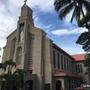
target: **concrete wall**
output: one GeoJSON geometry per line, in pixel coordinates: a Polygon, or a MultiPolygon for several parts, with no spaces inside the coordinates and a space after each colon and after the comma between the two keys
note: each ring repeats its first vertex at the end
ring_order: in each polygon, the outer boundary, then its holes
{"type": "Polygon", "coordinates": [[[2,63],[3,62],[7,60],[12,59],[14,58],[11,58],[12,51],[11,53],[12,49],[11,46],[12,48],[12,40],[16,38],[16,31],[14,31],[14,32],[10,34],[7,38],[7,42],[5,47],[4,48],[3,56],[2,61],[3,59],[2,63]]]}
{"type": "Polygon", "coordinates": [[[33,47],[33,58],[32,56],[33,62],[33,68],[32,66],[33,70],[33,74],[36,74],[37,76],[37,85],[36,89],[38,90],[42,90],[42,79],[43,75],[42,74],[41,69],[43,69],[42,64],[42,31],[34,29],[32,32],[33,36],[34,34],[33,47]]]}
{"type": "Polygon", "coordinates": [[[89,81],[88,77],[89,79],[88,74],[85,73],[87,73],[87,69],[84,65],[84,61],[81,61],[76,63],[82,65],[82,72],[79,74],[83,75],[83,80],[85,80],[88,84],[89,82],[89,81]]]}

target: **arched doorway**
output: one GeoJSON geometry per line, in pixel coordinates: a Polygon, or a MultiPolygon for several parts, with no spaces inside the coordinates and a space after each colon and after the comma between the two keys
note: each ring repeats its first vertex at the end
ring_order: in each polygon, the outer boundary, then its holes
{"type": "Polygon", "coordinates": [[[62,85],[60,80],[57,80],[56,83],[56,90],[62,90],[62,85]]]}
{"type": "Polygon", "coordinates": [[[25,89],[26,90],[33,90],[33,80],[28,80],[27,82],[26,80],[25,89]]]}

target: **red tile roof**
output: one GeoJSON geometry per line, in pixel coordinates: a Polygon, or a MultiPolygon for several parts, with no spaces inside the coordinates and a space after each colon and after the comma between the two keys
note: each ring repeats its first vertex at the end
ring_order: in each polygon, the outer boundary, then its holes
{"type": "Polygon", "coordinates": [[[81,61],[85,60],[85,54],[75,54],[77,55],[72,55],[72,56],[75,60],[76,61],[81,61]]]}

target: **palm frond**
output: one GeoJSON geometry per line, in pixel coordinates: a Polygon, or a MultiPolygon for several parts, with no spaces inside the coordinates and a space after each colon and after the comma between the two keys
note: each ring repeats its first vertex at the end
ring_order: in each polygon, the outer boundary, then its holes
{"type": "Polygon", "coordinates": [[[67,4],[67,5],[62,7],[59,11],[59,15],[60,19],[61,19],[65,18],[68,13],[70,13],[70,12],[73,8],[73,2],[69,4],[67,4]]]}
{"type": "Polygon", "coordinates": [[[76,21],[80,20],[80,14],[81,16],[80,11],[80,10],[79,6],[76,6],[75,9],[75,15],[76,21]]]}
{"type": "Polygon", "coordinates": [[[90,37],[89,32],[85,32],[81,34],[78,38],[76,42],[77,44],[84,45],[85,43],[83,42],[86,42],[90,37]]]}
{"type": "Polygon", "coordinates": [[[74,8],[73,12],[70,22],[72,23],[73,20],[75,16],[75,10],[74,8]]]}
{"type": "Polygon", "coordinates": [[[90,10],[90,2],[89,2],[85,0],[81,1],[83,2],[83,6],[84,6],[86,10],[90,10]]]}
{"type": "Polygon", "coordinates": [[[90,12],[87,12],[86,16],[82,18],[79,22],[81,26],[85,24],[86,22],[90,22],[90,12]]]}
{"type": "Polygon", "coordinates": [[[10,59],[10,60],[4,62],[5,65],[7,66],[11,66],[16,67],[16,63],[14,62],[10,59]]]}
{"type": "Polygon", "coordinates": [[[58,12],[60,8],[66,5],[72,1],[70,0],[55,0],[54,4],[56,12],[57,10],[58,12]]]}

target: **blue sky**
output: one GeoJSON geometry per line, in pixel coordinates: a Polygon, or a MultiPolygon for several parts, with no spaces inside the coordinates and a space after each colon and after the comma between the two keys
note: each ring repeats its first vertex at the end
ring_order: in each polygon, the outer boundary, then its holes
{"type": "MultiPolygon", "coordinates": [[[[46,32],[48,37],[54,41],[52,42],[54,42],[59,46],[70,54],[84,53],[83,52],[85,51],[83,51],[81,46],[76,44],[77,43],[75,43],[77,39],[80,34],[81,33],[87,30],[84,28],[78,28],[76,22],[74,21],[71,25],[70,20],[70,18],[71,14],[68,15],[65,20],[61,21],[58,17],[58,13],[54,10],[54,5],[53,7],[54,0],[28,0],[27,3],[27,5],[31,7],[33,11],[33,17],[35,25],[36,26],[41,28],[46,32]]],[[[22,5],[23,5],[24,0],[0,0],[0,47],[4,47],[6,43],[6,37],[12,32],[16,29],[17,25],[17,21],[20,14],[20,10],[22,5]]],[[[0,50],[0,54],[2,54],[3,50],[1,52],[0,50]]]]}

